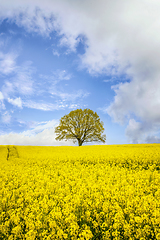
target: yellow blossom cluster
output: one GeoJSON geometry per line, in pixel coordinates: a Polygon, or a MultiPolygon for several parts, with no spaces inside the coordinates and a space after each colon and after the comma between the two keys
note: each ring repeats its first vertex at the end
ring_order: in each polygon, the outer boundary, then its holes
{"type": "Polygon", "coordinates": [[[0,239],[17,240],[21,239],[32,240],[44,239],[48,240],[52,239],[83,240],[95,239],[110,240],[135,240],[150,240],[155,239],[160,240],[160,144],[136,144],[134,145],[103,145],[72,147],[51,147],[19,146],[0,146],[0,239]]]}

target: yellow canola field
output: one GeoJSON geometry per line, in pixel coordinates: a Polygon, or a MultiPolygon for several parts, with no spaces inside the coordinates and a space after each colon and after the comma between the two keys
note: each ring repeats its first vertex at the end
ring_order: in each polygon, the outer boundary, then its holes
{"type": "Polygon", "coordinates": [[[75,239],[86,240],[93,239],[136,240],[155,239],[160,240],[160,144],[139,144],[135,145],[103,145],[75,147],[44,147],[22,146],[0,146],[0,239],[16,240],[21,239],[31,240],[38,239],[75,239]]]}

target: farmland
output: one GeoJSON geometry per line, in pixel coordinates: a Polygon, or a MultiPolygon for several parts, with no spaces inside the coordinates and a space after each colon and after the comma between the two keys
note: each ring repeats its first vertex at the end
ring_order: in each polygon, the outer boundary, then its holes
{"type": "Polygon", "coordinates": [[[160,240],[160,144],[136,144],[134,145],[102,145],[75,147],[46,147],[24,146],[0,146],[0,239],[7,239],[12,240],[25,239],[29,240],[40,239],[78,239],[82,240],[97,239],[113,239],[117,240],[124,239],[129,240],[138,239],[143,240],[148,239],[155,239],[160,240]]]}

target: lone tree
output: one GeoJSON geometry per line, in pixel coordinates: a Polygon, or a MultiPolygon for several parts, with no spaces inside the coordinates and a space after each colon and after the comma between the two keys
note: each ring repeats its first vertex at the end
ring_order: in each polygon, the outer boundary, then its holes
{"type": "Polygon", "coordinates": [[[55,132],[57,136],[55,140],[61,140],[66,139],[64,140],[72,139],[75,144],[77,140],[80,147],[85,142],[90,142],[94,141],[99,142],[105,142],[106,138],[106,135],[101,135],[104,131],[103,123],[100,119],[96,112],[91,111],[93,110],[87,109],[78,109],[73,111],[72,111],[67,115],[63,116],[60,120],[60,125],[55,128],[55,132]]]}

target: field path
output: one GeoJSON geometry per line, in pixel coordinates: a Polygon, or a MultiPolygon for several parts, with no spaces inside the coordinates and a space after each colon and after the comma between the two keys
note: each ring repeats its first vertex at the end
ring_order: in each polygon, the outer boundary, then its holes
{"type": "Polygon", "coordinates": [[[17,148],[14,146],[7,146],[7,151],[8,149],[7,156],[7,160],[9,160],[9,158],[14,157],[15,158],[19,158],[19,156],[17,148]]]}

